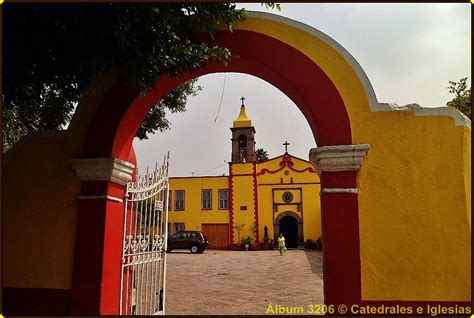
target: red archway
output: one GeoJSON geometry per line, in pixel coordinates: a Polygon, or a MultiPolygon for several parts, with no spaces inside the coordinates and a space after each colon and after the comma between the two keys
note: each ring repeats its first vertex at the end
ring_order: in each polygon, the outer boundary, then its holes
{"type": "MultiPolygon", "coordinates": [[[[214,64],[198,72],[171,79],[165,76],[157,83],[157,89],[143,96],[126,85],[126,79],[118,80],[106,93],[86,130],[83,151],[84,158],[113,158],[128,160],[135,132],[150,108],[175,86],[197,76],[218,72],[239,72],[254,75],[272,84],[288,96],[299,108],[308,120],[317,144],[321,146],[352,144],[351,126],[344,102],[335,86],[324,72],[304,54],[292,47],[271,37],[251,31],[236,30],[232,33],[223,30],[215,36],[215,42],[230,49],[237,57],[226,66],[214,64]]],[[[123,206],[120,202],[103,200],[84,200],[79,205],[72,296],[72,314],[116,314],[118,310],[121,250],[122,246],[120,231],[123,223],[123,206]]],[[[324,288],[325,302],[332,305],[361,303],[361,282],[357,193],[340,193],[336,196],[327,193],[321,196],[323,234],[325,239],[324,262],[324,288]]],[[[82,181],[81,195],[106,195],[120,198],[123,194],[123,185],[110,181],[82,181]]],[[[356,171],[323,172],[321,176],[322,188],[356,188],[356,171]]],[[[82,107],[88,107],[86,101],[82,107]]]]}

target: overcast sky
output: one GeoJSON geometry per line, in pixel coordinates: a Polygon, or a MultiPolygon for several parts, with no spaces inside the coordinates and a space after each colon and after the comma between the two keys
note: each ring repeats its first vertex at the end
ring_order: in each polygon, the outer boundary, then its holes
{"type": "MultiPolygon", "coordinates": [[[[379,102],[388,102],[400,104],[417,103],[424,107],[443,107],[451,98],[447,89],[448,81],[467,77],[471,78],[471,4],[297,4],[283,3],[281,12],[265,9],[259,4],[242,4],[238,5],[249,10],[270,12],[303,22],[327,34],[340,44],[356,59],[368,76],[379,102]]],[[[231,146],[231,132],[229,128],[239,112],[240,97],[245,96],[247,113],[256,129],[257,148],[265,148],[271,157],[280,156],[284,151],[283,141],[289,141],[289,153],[307,160],[310,149],[316,145],[308,124],[294,103],[272,85],[250,75],[232,73],[204,75],[198,82],[203,88],[199,95],[189,99],[186,113],[168,114],[171,125],[171,131],[159,133],[144,141],[135,140],[134,145],[138,160],[139,170],[144,171],[147,166],[154,167],[156,161],[161,162],[164,154],[169,150],[171,159],[170,176],[222,175],[229,172],[226,160],[230,160],[231,146]],[[225,79],[225,85],[222,106],[216,121],[224,84],[225,79]]]]}

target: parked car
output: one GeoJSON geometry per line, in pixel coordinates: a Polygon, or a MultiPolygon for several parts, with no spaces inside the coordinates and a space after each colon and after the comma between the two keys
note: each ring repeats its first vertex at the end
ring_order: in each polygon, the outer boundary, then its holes
{"type": "Polygon", "coordinates": [[[204,233],[200,231],[181,231],[172,235],[168,238],[167,249],[168,254],[175,249],[189,249],[193,254],[197,253],[201,253],[205,250],[209,243],[208,237],[204,233]]]}

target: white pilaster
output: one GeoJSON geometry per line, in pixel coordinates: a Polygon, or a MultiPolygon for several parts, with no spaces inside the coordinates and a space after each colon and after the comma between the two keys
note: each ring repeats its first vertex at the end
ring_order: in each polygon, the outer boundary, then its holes
{"type": "Polygon", "coordinates": [[[98,158],[76,159],[69,160],[71,163],[77,174],[82,181],[111,181],[121,185],[125,185],[132,180],[132,173],[134,168],[134,164],[115,158],[111,157],[109,158],[98,158]]]}
{"type": "Polygon", "coordinates": [[[363,159],[371,146],[368,144],[360,144],[356,145],[347,145],[325,146],[310,149],[309,158],[320,176],[322,172],[351,171],[356,171],[360,169],[363,159]]]}

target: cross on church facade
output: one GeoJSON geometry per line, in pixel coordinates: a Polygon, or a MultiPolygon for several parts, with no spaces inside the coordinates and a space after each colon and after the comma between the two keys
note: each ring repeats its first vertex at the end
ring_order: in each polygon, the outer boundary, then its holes
{"type": "Polygon", "coordinates": [[[290,145],[290,143],[288,143],[286,140],[284,144],[283,144],[285,147],[285,153],[287,153],[287,149],[288,145],[290,145]]]}
{"type": "Polygon", "coordinates": [[[244,106],[244,102],[245,98],[243,97],[240,98],[240,99],[242,102],[242,106],[244,106]]]}

